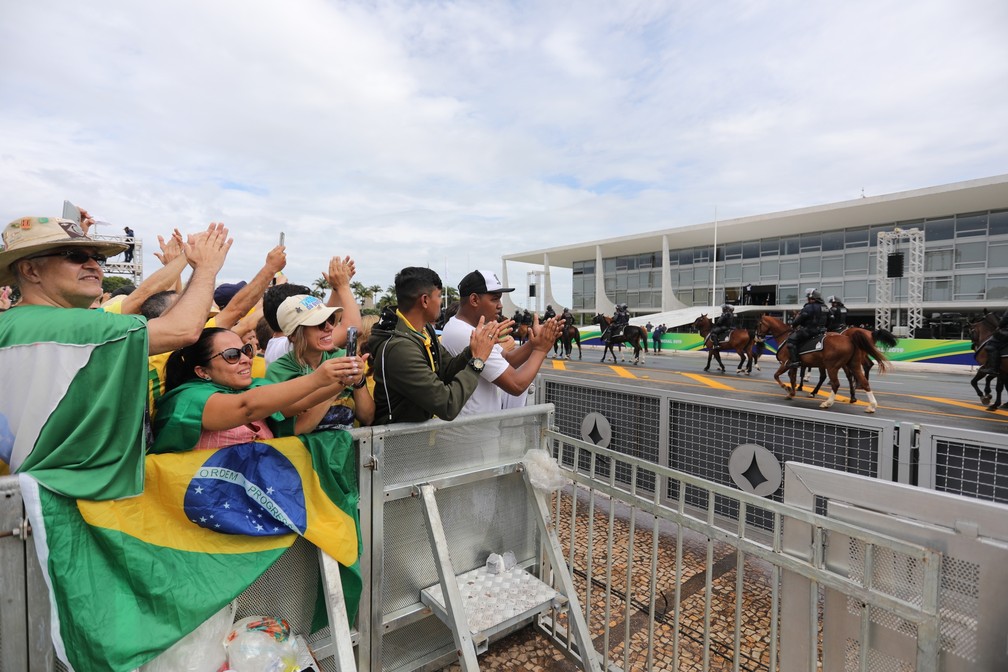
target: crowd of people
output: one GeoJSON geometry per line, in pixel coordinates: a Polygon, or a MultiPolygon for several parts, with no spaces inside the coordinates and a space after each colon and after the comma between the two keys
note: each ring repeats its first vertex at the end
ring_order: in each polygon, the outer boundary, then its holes
{"type": "MultiPolygon", "coordinates": [[[[81,224],[61,218],[24,217],[3,228],[0,264],[0,353],[26,343],[68,341],[64,317],[71,318],[77,330],[105,343],[134,343],[120,353],[127,371],[113,400],[123,430],[96,436],[92,450],[99,460],[137,451],[158,453],[209,449],[275,437],[367,425],[417,421],[496,411],[525,403],[526,392],[568,317],[532,318],[528,340],[519,346],[509,336],[513,321],[499,318],[503,293],[510,292],[491,271],[472,271],[459,284],[460,305],[439,339],[432,326],[441,313],[443,283],[430,268],[405,267],[394,277],[397,306],[378,316],[363,316],[350,287],[357,268],[350,257],[333,257],[324,275],[332,290],[323,300],[285,277],[286,249],[280,245],[269,252],[261,271],[245,282],[216,284],[233,241],[227,228],[216,223],[186,238],[177,230],[159,239],[161,268],[139,285],[113,297],[102,294],[103,262],[134,244],[93,239],[87,235],[92,222],[85,211],[81,224]],[[11,286],[18,288],[20,299],[11,306],[11,286]]],[[[11,438],[0,441],[0,459],[12,473],[30,466],[14,448],[31,428],[44,424],[44,408],[11,404],[0,410],[11,438]]],[[[43,454],[59,454],[60,444],[73,438],[46,433],[33,438],[35,461],[43,454]]],[[[45,349],[21,347],[16,354],[28,370],[46,371],[45,349]]],[[[40,376],[29,381],[3,380],[5,390],[22,389],[30,399],[52,382],[40,376]]],[[[109,385],[93,367],[84,366],[73,375],[97,387],[109,385]]],[[[82,400],[76,411],[82,417],[101,412],[82,400]]],[[[13,374],[0,368],[0,378],[13,374]]]]}

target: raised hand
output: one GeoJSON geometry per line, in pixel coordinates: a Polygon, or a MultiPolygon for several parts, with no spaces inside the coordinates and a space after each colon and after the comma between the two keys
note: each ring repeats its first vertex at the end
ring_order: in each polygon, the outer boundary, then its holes
{"type": "Polygon", "coordinates": [[[195,270],[202,267],[215,273],[222,267],[234,239],[228,238],[228,229],[221,223],[211,223],[205,232],[190,236],[188,242],[183,246],[188,262],[195,270]]]}
{"type": "Polygon", "coordinates": [[[354,262],[349,255],[341,259],[335,256],[330,259],[328,273],[323,273],[325,279],[331,288],[336,289],[341,287],[348,286],[356,271],[354,262]]]}

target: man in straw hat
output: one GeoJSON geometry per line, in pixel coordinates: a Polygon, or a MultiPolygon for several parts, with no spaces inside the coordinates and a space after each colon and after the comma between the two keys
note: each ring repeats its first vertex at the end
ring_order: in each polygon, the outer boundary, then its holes
{"type": "Polygon", "coordinates": [[[6,392],[0,399],[0,471],[28,472],[45,487],[70,497],[106,499],[136,494],[143,489],[144,416],[147,355],[180,348],[196,340],[207,317],[216,278],[232,242],[222,224],[214,224],[183,246],[189,263],[194,269],[186,291],[171,311],[147,323],[141,316],[86,310],[102,292],[102,264],[107,257],[123,252],[124,244],[93,239],[73,220],[24,216],[3,228],[0,255],[0,285],[18,284],[22,298],[18,305],[0,315],[0,384],[6,392]]]}

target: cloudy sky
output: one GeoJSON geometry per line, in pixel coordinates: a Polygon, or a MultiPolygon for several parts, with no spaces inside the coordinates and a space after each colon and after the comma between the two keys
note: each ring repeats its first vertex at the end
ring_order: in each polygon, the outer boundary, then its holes
{"type": "MultiPolygon", "coordinates": [[[[2,3],[0,22],[0,219],[60,213],[64,198],[85,206],[115,234],[129,223],[144,240],[146,269],[155,268],[156,235],[177,227],[190,232],[218,220],[230,225],[236,241],[220,279],[250,278],[284,230],[289,252],[288,276],[306,283],[319,276],[329,256],[351,254],[364,284],[387,286],[403,265],[430,265],[452,286],[472,267],[500,270],[502,254],[713,220],[785,210],[1008,173],[1008,4],[1004,0],[678,1],[491,2],[173,0],[169,2],[36,0],[2,3]]],[[[555,269],[557,299],[570,300],[569,272],[555,269]]],[[[510,280],[524,286],[526,266],[511,265],[510,280]]]]}

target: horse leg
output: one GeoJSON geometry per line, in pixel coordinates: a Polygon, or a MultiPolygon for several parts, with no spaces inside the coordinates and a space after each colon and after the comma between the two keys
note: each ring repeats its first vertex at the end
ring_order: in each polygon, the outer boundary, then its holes
{"type": "Polygon", "coordinates": [[[720,349],[714,351],[714,356],[717,362],[719,367],[722,374],[726,372],[726,370],[720,355],[720,349]]]}
{"type": "Polygon", "coordinates": [[[867,406],[864,412],[871,414],[875,413],[878,405],[877,401],[871,389],[870,385],[862,367],[856,365],[851,367],[854,374],[857,380],[857,384],[865,391],[868,399],[867,406]]]}
{"type": "Polygon", "coordinates": [[[1005,383],[1004,375],[999,373],[997,376],[996,385],[996,397],[993,403],[988,406],[986,410],[995,411],[1000,407],[1002,402],[1002,393],[1005,383]]]}
{"type": "Polygon", "coordinates": [[[809,397],[813,397],[817,396],[818,392],[825,381],[827,376],[825,368],[819,367],[819,379],[817,384],[811,392],[809,397]]]}
{"type": "Polygon", "coordinates": [[[799,373],[797,377],[797,391],[803,391],[804,384],[806,375],[806,368],[803,364],[799,366],[799,373]]]}
{"type": "Polygon", "coordinates": [[[820,408],[824,409],[829,408],[834,404],[837,393],[839,389],[839,379],[838,375],[839,367],[829,367],[827,371],[830,379],[831,391],[827,400],[820,404],[820,408]]]}
{"type": "Polygon", "coordinates": [[[709,371],[714,352],[712,349],[708,350],[708,358],[707,363],[703,370],[706,372],[709,371]]]}
{"type": "Polygon", "coordinates": [[[578,359],[581,360],[582,358],[582,352],[581,343],[579,337],[576,337],[576,341],[578,352],[578,359]]]}

